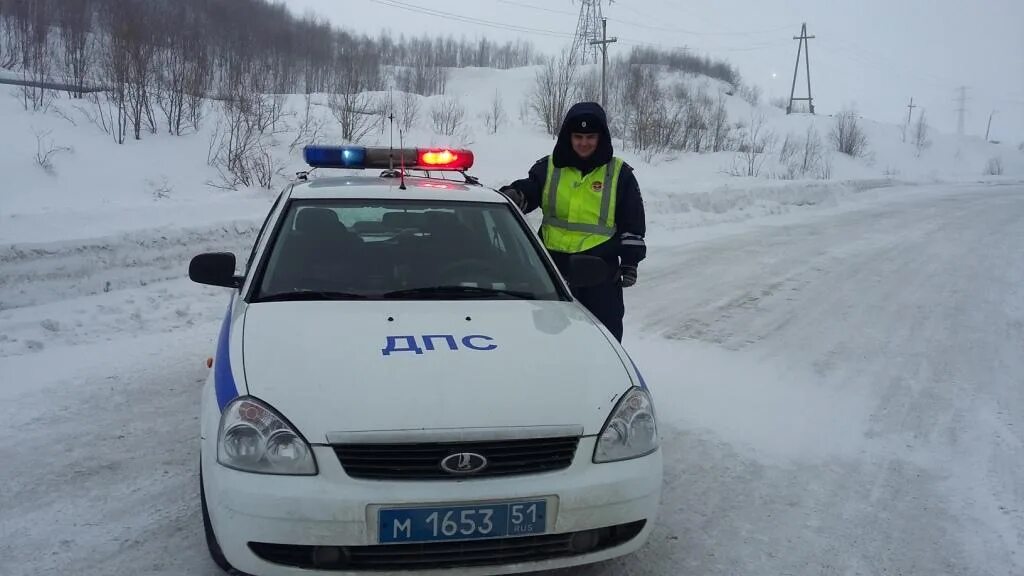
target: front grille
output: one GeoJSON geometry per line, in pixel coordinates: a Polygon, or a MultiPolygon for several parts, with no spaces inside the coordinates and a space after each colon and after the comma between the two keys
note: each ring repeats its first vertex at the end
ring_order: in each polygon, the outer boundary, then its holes
{"type": "Polygon", "coordinates": [[[469,442],[382,444],[355,444],[333,445],[334,450],[346,473],[353,478],[403,480],[432,480],[462,478],[478,478],[533,474],[564,469],[571,465],[579,441],[578,437],[469,442]],[[465,452],[480,454],[488,459],[488,466],[481,471],[467,476],[454,475],[442,469],[441,461],[450,455],[465,452]]]}
{"type": "Polygon", "coordinates": [[[346,547],[322,547],[249,542],[249,548],[260,558],[271,563],[311,570],[385,571],[443,569],[541,561],[596,552],[624,544],[640,534],[647,522],[643,520],[626,524],[582,532],[464,542],[443,542],[420,544],[399,544],[346,547]]]}

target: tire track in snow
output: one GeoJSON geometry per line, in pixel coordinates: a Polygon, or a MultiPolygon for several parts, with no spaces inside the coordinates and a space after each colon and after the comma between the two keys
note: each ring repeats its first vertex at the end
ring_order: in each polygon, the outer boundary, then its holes
{"type": "Polygon", "coordinates": [[[0,357],[40,352],[50,346],[73,345],[147,334],[156,331],[172,331],[189,328],[197,322],[220,314],[220,299],[213,307],[209,297],[224,292],[219,288],[198,285],[187,279],[189,261],[197,254],[209,251],[230,251],[236,255],[239,268],[243,267],[261,223],[257,221],[234,221],[219,225],[175,230],[160,229],[75,242],[0,246],[0,353],[0,357]]]}
{"type": "Polygon", "coordinates": [[[193,256],[202,252],[224,250],[233,251],[242,267],[262,222],[251,220],[238,220],[211,226],[155,229],[85,240],[35,244],[7,244],[0,247],[0,311],[125,289],[143,287],[161,281],[187,278],[188,263],[193,256]]]}

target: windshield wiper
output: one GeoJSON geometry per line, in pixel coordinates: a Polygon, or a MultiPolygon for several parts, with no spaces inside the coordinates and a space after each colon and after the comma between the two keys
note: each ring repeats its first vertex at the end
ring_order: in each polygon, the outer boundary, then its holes
{"type": "Polygon", "coordinates": [[[443,286],[432,286],[400,290],[384,293],[382,297],[387,298],[422,297],[429,298],[433,297],[442,298],[452,296],[471,297],[502,296],[521,299],[536,299],[536,295],[530,292],[456,285],[447,285],[443,286]]]}
{"type": "Polygon", "coordinates": [[[293,291],[277,293],[259,297],[255,302],[307,301],[322,300],[357,300],[367,299],[367,296],[361,294],[333,291],[297,290],[299,291],[293,291]]]}

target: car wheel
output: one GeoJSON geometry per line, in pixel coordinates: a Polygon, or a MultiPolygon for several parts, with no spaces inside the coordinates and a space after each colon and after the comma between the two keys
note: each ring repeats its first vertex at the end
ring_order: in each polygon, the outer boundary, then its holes
{"type": "Polygon", "coordinates": [[[214,563],[220,568],[230,574],[238,574],[225,557],[216,538],[209,515],[208,511],[203,482],[202,468],[200,464],[200,485],[202,514],[206,541],[210,555],[214,563]]]}

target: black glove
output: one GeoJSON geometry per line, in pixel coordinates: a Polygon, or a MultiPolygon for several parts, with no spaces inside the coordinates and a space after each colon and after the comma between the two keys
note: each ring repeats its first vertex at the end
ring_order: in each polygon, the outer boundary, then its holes
{"type": "Polygon", "coordinates": [[[498,191],[510,199],[521,211],[525,211],[526,205],[526,197],[521,191],[511,186],[504,186],[498,191]]]}
{"type": "Polygon", "coordinates": [[[637,282],[637,266],[624,266],[626,265],[620,267],[620,271],[619,285],[623,287],[631,287],[637,282]]]}

